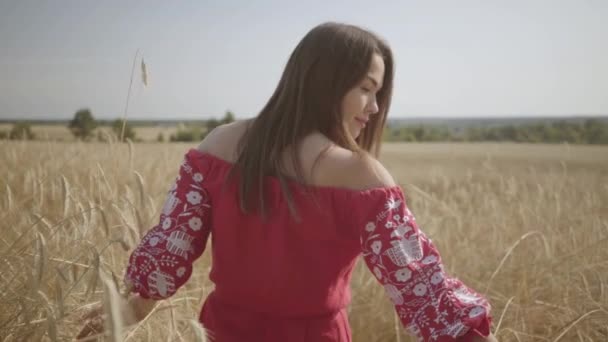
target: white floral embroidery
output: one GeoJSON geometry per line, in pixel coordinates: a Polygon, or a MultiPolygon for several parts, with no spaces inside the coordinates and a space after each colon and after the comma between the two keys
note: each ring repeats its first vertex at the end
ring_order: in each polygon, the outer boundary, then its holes
{"type": "Polygon", "coordinates": [[[203,175],[200,173],[195,173],[193,176],[193,180],[196,182],[200,183],[203,179],[203,175]]]}
{"type": "Polygon", "coordinates": [[[400,282],[404,282],[408,281],[411,277],[412,272],[407,268],[401,268],[403,269],[399,269],[395,274],[395,278],[400,282]]]}
{"type": "Polygon", "coordinates": [[[395,229],[391,234],[391,237],[395,237],[402,238],[406,235],[405,234],[412,230],[412,228],[408,226],[401,225],[395,229]]]}
{"type": "Polygon", "coordinates": [[[191,232],[208,228],[202,218],[208,216],[207,212],[211,207],[209,197],[199,183],[204,179],[203,174],[197,171],[189,162],[188,158],[185,158],[180,168],[180,173],[172,184],[162,208],[160,222],[147,234],[148,238],[134,250],[131,256],[125,279],[134,285],[136,291],[156,299],[168,298],[186,281],[189,268],[194,258],[204,251],[210,230],[195,234],[191,232]]]}
{"type": "Polygon", "coordinates": [[[192,172],[192,168],[189,164],[187,160],[188,159],[184,159],[181,166],[184,171],[188,174],[191,174],[192,172]]]}
{"type": "Polygon", "coordinates": [[[480,315],[486,312],[484,307],[476,306],[478,307],[474,307],[469,313],[469,317],[472,318],[480,315]]]}
{"type": "Polygon", "coordinates": [[[379,208],[379,212],[375,215],[375,221],[368,221],[361,233],[361,241],[363,256],[367,265],[384,288],[388,296],[395,305],[395,309],[405,328],[421,341],[434,341],[446,339],[457,339],[465,334],[471,327],[472,321],[463,321],[464,316],[477,317],[488,313],[491,307],[485,298],[464,285],[460,280],[448,276],[444,271],[440,255],[430,239],[416,225],[414,217],[402,198],[398,195],[387,198],[384,208],[379,208]],[[378,231],[375,227],[387,227],[378,231]]]}
{"type": "Polygon", "coordinates": [[[462,302],[467,304],[476,303],[480,298],[476,295],[468,291],[463,287],[461,287],[454,291],[454,294],[458,300],[462,302]]]}
{"type": "Polygon", "coordinates": [[[163,221],[162,225],[162,229],[166,230],[170,229],[172,224],[171,219],[172,218],[166,217],[163,221]]]}
{"type": "Polygon", "coordinates": [[[399,266],[403,266],[408,265],[413,262],[422,259],[422,246],[420,240],[416,234],[412,234],[408,239],[402,239],[398,241],[392,241],[394,247],[387,251],[391,260],[395,265],[399,266]]]}
{"type": "Polygon", "coordinates": [[[433,274],[431,278],[431,282],[433,285],[437,285],[438,284],[444,279],[443,274],[442,272],[437,272],[433,274]]]}
{"type": "Polygon", "coordinates": [[[386,253],[394,264],[398,266],[404,266],[408,265],[413,262],[422,259],[423,254],[422,247],[419,240],[417,235],[413,234],[407,239],[402,239],[398,241],[393,240],[391,243],[394,247],[387,249],[386,253]]]}
{"type": "Polygon", "coordinates": [[[456,338],[463,335],[468,331],[468,329],[461,321],[457,321],[448,325],[446,328],[441,331],[443,335],[451,336],[452,338],[456,338]]]}
{"type": "Polygon", "coordinates": [[[188,222],[189,226],[193,231],[197,231],[201,229],[202,225],[202,220],[198,217],[192,217],[188,222]]]}
{"type": "Polygon", "coordinates": [[[389,198],[389,199],[386,204],[386,209],[390,210],[394,210],[394,209],[398,208],[401,203],[401,200],[396,200],[393,198],[389,198]]]}
{"type": "Polygon", "coordinates": [[[421,296],[425,295],[427,291],[427,287],[423,284],[420,283],[415,286],[413,291],[416,296],[421,296]]]}
{"type": "Polygon", "coordinates": [[[422,261],[423,264],[427,265],[435,263],[438,259],[437,256],[433,255],[428,255],[430,256],[425,257],[422,261]]]}
{"type": "Polygon", "coordinates": [[[164,272],[156,270],[149,274],[148,279],[148,285],[150,289],[158,293],[162,297],[166,297],[169,293],[174,291],[175,285],[174,278],[170,275],[164,272]]]}
{"type": "Polygon", "coordinates": [[[379,254],[381,251],[382,246],[382,242],[380,241],[374,241],[371,246],[372,250],[375,254],[379,254]]]}
{"type": "Polygon", "coordinates": [[[183,259],[188,259],[188,254],[192,252],[192,242],[195,238],[191,236],[182,231],[173,231],[167,240],[167,250],[171,253],[179,256],[185,258],[183,259]]]}
{"type": "Polygon", "coordinates": [[[202,199],[202,198],[201,194],[195,191],[190,191],[186,196],[188,202],[194,205],[196,205],[200,203],[202,199]]]}
{"type": "Polygon", "coordinates": [[[150,238],[149,242],[150,246],[154,247],[155,246],[157,245],[160,240],[158,237],[153,237],[151,238],[150,238]]]}

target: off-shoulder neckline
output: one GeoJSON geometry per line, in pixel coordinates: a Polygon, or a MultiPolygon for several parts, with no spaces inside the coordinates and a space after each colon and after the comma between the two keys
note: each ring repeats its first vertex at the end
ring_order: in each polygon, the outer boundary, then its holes
{"type": "MultiPolygon", "coordinates": [[[[291,185],[304,190],[308,189],[317,192],[321,192],[344,193],[354,195],[362,195],[380,193],[386,193],[396,191],[403,191],[400,185],[376,187],[365,189],[354,189],[342,187],[308,184],[302,184],[302,183],[292,179],[288,179],[287,182],[291,185]]],[[[195,148],[189,149],[188,154],[194,154],[201,158],[206,158],[221,165],[222,167],[230,169],[234,166],[233,162],[224,159],[209,152],[199,150],[195,148]]],[[[270,180],[276,184],[280,183],[279,179],[275,176],[266,176],[266,179],[270,180]]]]}

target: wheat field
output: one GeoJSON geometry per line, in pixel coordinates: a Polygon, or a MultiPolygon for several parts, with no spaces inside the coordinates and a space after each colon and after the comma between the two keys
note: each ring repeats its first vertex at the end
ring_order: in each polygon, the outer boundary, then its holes
{"type": "MultiPolygon", "coordinates": [[[[501,144],[394,144],[384,144],[381,160],[404,189],[421,228],[434,241],[442,255],[447,271],[488,297],[493,305],[494,331],[500,341],[607,341],[608,334],[608,148],[592,146],[501,144]]],[[[3,141],[0,146],[0,200],[2,232],[0,239],[0,341],[72,340],[81,326],[79,315],[95,302],[113,303],[114,279],[121,279],[129,252],[143,233],[155,224],[166,193],[175,176],[183,155],[192,144],[121,144],[3,141]]],[[[131,341],[191,341],[201,334],[195,323],[202,302],[213,286],[206,278],[210,262],[208,252],[194,264],[196,270],[188,284],[169,300],[161,302],[144,321],[123,331],[113,326],[107,338],[131,341]]],[[[398,323],[389,301],[364,264],[359,262],[352,281],[353,301],[349,309],[354,341],[411,341],[398,323]]]]}

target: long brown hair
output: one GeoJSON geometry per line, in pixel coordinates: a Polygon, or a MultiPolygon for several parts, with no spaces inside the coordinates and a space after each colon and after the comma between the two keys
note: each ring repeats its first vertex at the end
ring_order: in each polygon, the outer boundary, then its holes
{"type": "MultiPolygon", "coordinates": [[[[290,157],[297,181],[305,183],[301,165],[297,154],[301,140],[317,130],[337,145],[350,150],[365,158],[370,154],[377,158],[379,153],[382,135],[391,101],[394,66],[391,50],[387,43],[372,32],[353,25],[329,22],[315,27],[305,35],[291,54],[278,85],[268,102],[254,120],[238,143],[238,157],[229,175],[227,182],[235,175],[237,170],[241,173],[239,187],[241,210],[246,213],[260,205],[263,220],[267,217],[264,196],[264,176],[276,176],[288,201],[290,213],[299,220],[288,185],[283,155],[286,151],[290,157]],[[382,56],[385,66],[383,86],[377,94],[379,112],[373,116],[357,138],[353,138],[343,123],[341,104],[346,93],[364,79],[374,54],[382,56]]],[[[314,164],[320,159],[320,154],[314,164]]]]}

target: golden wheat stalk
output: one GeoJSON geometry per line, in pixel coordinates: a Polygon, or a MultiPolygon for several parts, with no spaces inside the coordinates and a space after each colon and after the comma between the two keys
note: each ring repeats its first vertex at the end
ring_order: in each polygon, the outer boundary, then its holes
{"type": "Polygon", "coordinates": [[[63,207],[63,217],[67,217],[68,215],[70,205],[70,201],[69,184],[65,176],[61,174],[62,187],[63,207]]]}
{"type": "Polygon", "coordinates": [[[104,308],[109,336],[109,341],[118,342],[123,340],[122,336],[124,319],[122,309],[123,305],[121,296],[113,281],[104,276],[101,276],[104,291],[104,302],[103,306],[104,308]]]}
{"type": "MultiPolygon", "coordinates": [[[[128,111],[129,103],[131,92],[136,63],[139,52],[139,49],[137,49],[133,60],[132,70],[130,78],[130,81],[128,89],[126,102],[125,105],[125,109],[122,122],[121,133],[120,138],[120,142],[124,142],[124,134],[126,123],[126,119],[128,111]]],[[[141,66],[141,72],[142,82],[146,87],[148,84],[148,73],[146,65],[142,57],[141,66]]]]}
{"type": "Polygon", "coordinates": [[[142,57],[141,66],[141,72],[142,82],[146,87],[148,84],[148,74],[146,65],[143,58],[142,57]]]}

